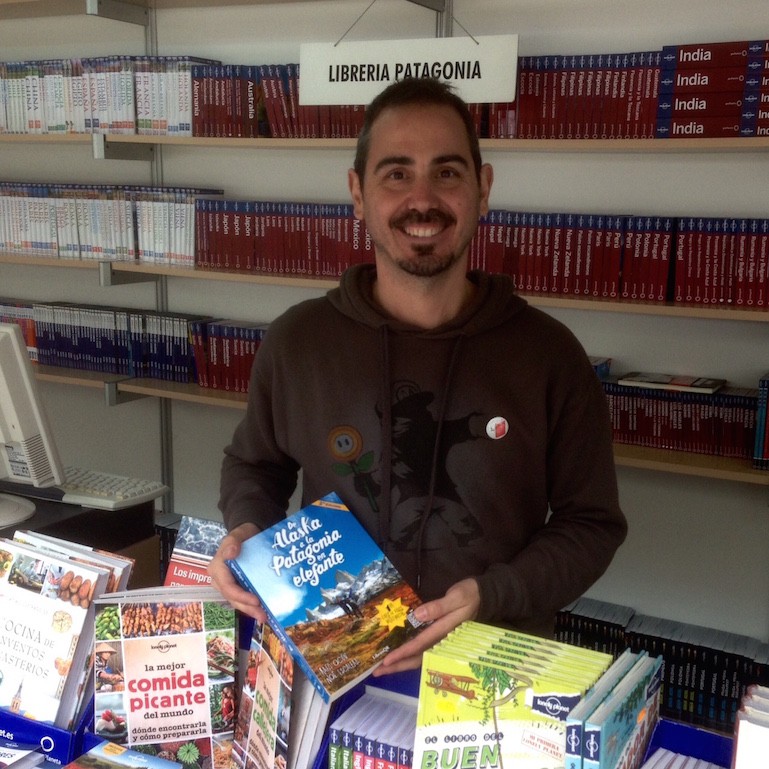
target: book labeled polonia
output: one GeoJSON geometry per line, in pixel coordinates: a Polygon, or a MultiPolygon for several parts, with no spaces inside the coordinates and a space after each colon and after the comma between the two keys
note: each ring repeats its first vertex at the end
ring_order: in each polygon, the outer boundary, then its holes
{"type": "Polygon", "coordinates": [[[451,766],[472,768],[513,766],[517,769],[563,769],[564,763],[566,716],[584,694],[584,688],[572,685],[555,676],[519,672],[509,665],[494,665],[476,662],[429,649],[423,656],[419,695],[413,766],[426,769],[451,766]]]}
{"type": "Polygon", "coordinates": [[[147,746],[192,768],[208,766],[218,755],[230,755],[233,735],[233,708],[227,706],[235,691],[236,654],[237,644],[234,612],[222,599],[186,600],[183,593],[197,590],[193,588],[164,588],[161,593],[132,596],[130,590],[117,601],[106,595],[98,604],[96,616],[94,730],[99,737],[131,747],[147,746]]]}

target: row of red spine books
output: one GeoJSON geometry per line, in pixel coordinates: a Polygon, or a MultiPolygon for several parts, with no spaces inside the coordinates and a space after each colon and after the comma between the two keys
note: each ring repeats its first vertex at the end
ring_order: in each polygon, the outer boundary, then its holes
{"type": "Polygon", "coordinates": [[[755,439],[758,390],[754,388],[742,388],[727,386],[712,394],[694,393],[624,386],[617,383],[615,376],[603,381],[603,386],[609,405],[615,442],[646,447],[745,459],[752,458],[755,439]]]}
{"type": "Polygon", "coordinates": [[[258,65],[207,63],[193,65],[191,69],[191,109],[192,119],[191,132],[193,136],[210,137],[236,137],[255,138],[261,136],[269,136],[269,130],[259,76],[258,65]]]}
{"type": "Polygon", "coordinates": [[[235,319],[201,319],[190,323],[191,344],[197,372],[197,382],[202,387],[240,393],[248,393],[251,370],[255,356],[267,330],[269,324],[235,319]]]}
{"type": "MultiPolygon", "coordinates": [[[[643,216],[508,211],[495,209],[482,219],[470,250],[470,268],[511,275],[519,291],[619,300],[743,306],[757,309],[766,307],[769,288],[769,219],[643,216]]],[[[373,246],[365,226],[354,218],[351,205],[199,198],[196,203],[195,264],[199,268],[300,276],[337,277],[351,264],[373,261],[373,246]]]]}
{"type": "Polygon", "coordinates": [[[767,306],[769,291],[769,219],[720,217],[679,218],[676,235],[676,263],[674,289],[674,302],[693,304],[726,304],[764,310],[767,306]]]}
{"type": "Polygon", "coordinates": [[[517,104],[518,118],[517,137],[523,139],[618,139],[654,137],[657,103],[657,91],[660,69],[660,50],[625,53],[570,55],[547,55],[522,57],[519,61],[517,104]]]}
{"type": "Polygon", "coordinates": [[[201,198],[196,201],[196,239],[195,266],[200,268],[302,277],[338,277],[351,264],[373,262],[373,245],[365,226],[353,216],[351,204],[323,204],[265,201],[241,201],[201,198]]]}

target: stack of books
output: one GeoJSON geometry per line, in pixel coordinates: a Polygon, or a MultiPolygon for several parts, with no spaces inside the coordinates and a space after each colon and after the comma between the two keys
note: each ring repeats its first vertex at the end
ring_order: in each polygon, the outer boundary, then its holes
{"type": "Polygon", "coordinates": [[[473,756],[483,756],[488,765],[514,765],[520,769],[554,769],[565,766],[582,766],[583,756],[594,769],[619,766],[625,749],[630,752],[647,739],[658,713],[660,673],[663,660],[629,651],[615,663],[611,655],[468,621],[423,655],[414,752],[414,766],[461,766],[473,756]],[[642,738],[635,732],[643,724],[642,738]]]}
{"type": "Polygon", "coordinates": [[[742,696],[757,686],[769,686],[769,644],[742,634],[718,630],[694,624],[636,613],[632,608],[583,597],[559,612],[556,625],[556,637],[561,641],[600,650],[629,648],[635,652],[661,656],[664,660],[660,709],[662,717],[704,728],[719,734],[732,734],[742,696]]]}
{"type": "Polygon", "coordinates": [[[657,748],[651,755],[642,765],[640,769],[723,769],[720,765],[707,761],[679,753],[666,748],[657,748]]]}
{"type": "Polygon", "coordinates": [[[761,123],[758,119],[761,95],[764,90],[764,61],[767,49],[767,40],[689,44],[664,47],[662,53],[662,71],[660,75],[656,134],[657,138],[701,137],[699,138],[753,136],[761,123]]]}
{"type": "Polygon", "coordinates": [[[3,644],[12,656],[6,656],[0,688],[0,710],[66,730],[72,729],[92,690],[94,602],[107,591],[126,585],[134,564],[131,559],[48,536],[20,530],[10,539],[0,539],[0,598],[4,611],[3,644]]]}
{"type": "Polygon", "coordinates": [[[328,728],[329,735],[327,769],[342,769],[346,767],[377,767],[381,769],[408,769],[413,766],[413,752],[416,726],[417,698],[367,685],[363,695],[331,722],[328,728]]]}
{"type": "Polygon", "coordinates": [[[755,685],[748,688],[741,700],[735,723],[733,758],[731,769],[752,769],[762,765],[769,753],[769,687],[755,685]]]}

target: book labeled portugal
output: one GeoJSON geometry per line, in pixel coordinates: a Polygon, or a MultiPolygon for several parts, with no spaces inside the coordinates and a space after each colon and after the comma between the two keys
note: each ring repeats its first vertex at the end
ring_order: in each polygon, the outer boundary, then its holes
{"type": "Polygon", "coordinates": [[[285,641],[297,663],[325,701],[329,702],[360,681],[374,669],[386,654],[416,635],[424,625],[413,614],[421,600],[337,495],[333,492],[244,542],[238,557],[227,562],[235,577],[244,588],[259,596],[273,630],[285,641]]]}

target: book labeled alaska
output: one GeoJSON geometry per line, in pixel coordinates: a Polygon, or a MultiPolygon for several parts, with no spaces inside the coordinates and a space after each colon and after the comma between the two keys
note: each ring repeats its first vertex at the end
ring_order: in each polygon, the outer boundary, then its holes
{"type": "Polygon", "coordinates": [[[285,640],[299,666],[326,702],[333,700],[368,675],[386,654],[416,635],[424,626],[414,615],[414,609],[422,602],[336,493],[331,493],[245,541],[237,558],[227,561],[235,577],[248,590],[259,596],[273,630],[285,640]]]}

